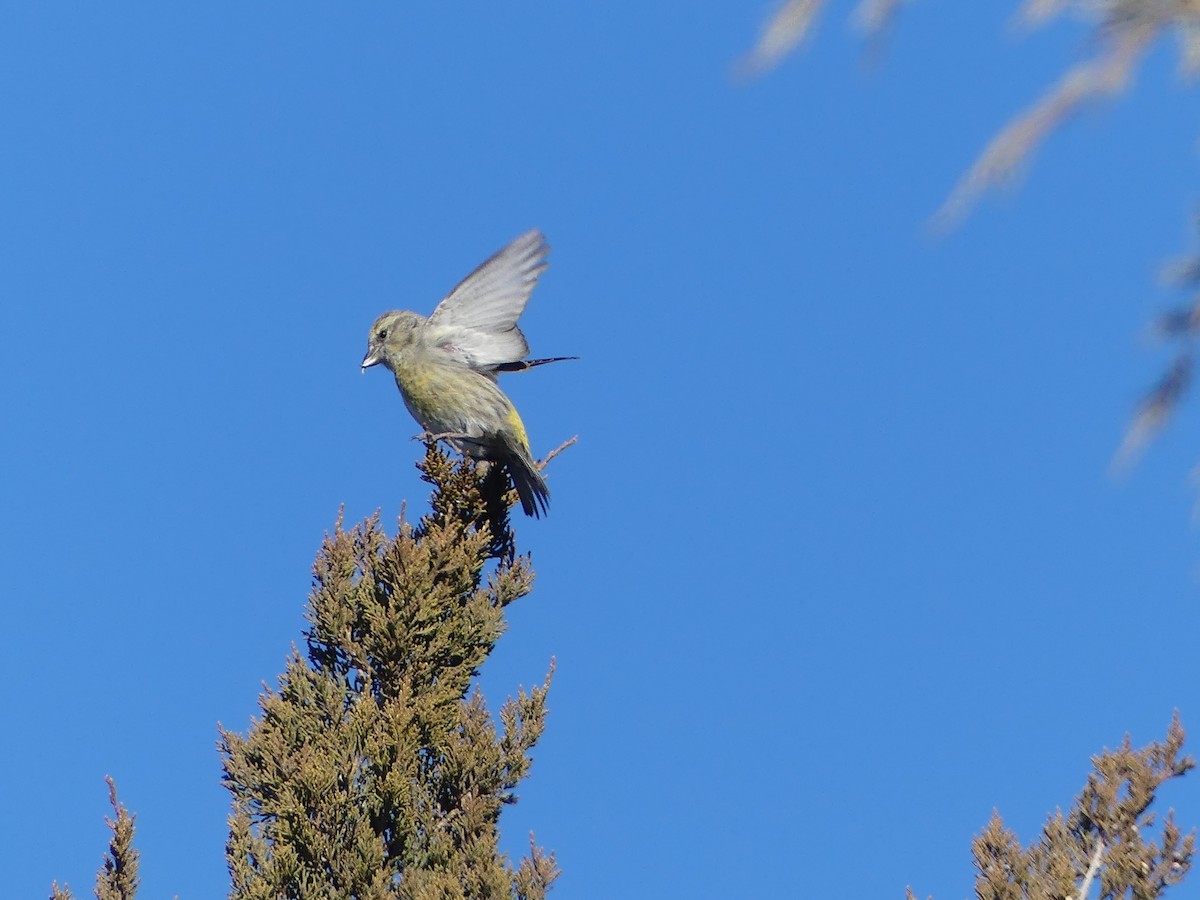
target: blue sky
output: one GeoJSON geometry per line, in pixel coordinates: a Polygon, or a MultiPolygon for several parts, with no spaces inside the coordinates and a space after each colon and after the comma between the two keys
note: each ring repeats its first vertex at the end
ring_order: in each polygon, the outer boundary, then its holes
{"type": "MultiPolygon", "coordinates": [[[[5,835],[7,894],[44,897],[55,878],[86,894],[105,845],[106,773],[138,816],[145,897],[214,898],[227,889],[216,723],[243,730],[301,634],[312,557],[343,503],[348,521],[422,507],[414,428],[386,372],[358,373],[369,323],[386,308],[427,310],[480,260],[528,227],[542,227],[555,249],[523,322],[535,354],[583,358],[506,380],[540,454],[578,433],[579,444],[552,464],[550,517],[517,525],[539,575],[482,677],[493,706],[558,660],[548,729],[518,803],[501,820],[506,848],[521,853],[530,830],[559,856],[558,898],[787,896],[954,897],[970,893],[969,843],[997,806],[1025,840],[1084,784],[1091,754],[1131,733],[1139,744],[1163,736],[1173,708],[1200,729],[1195,670],[1200,554],[1187,479],[1200,447],[1189,411],[1124,480],[1105,474],[1128,415],[1167,357],[1137,339],[1149,317],[1178,298],[1155,284],[1159,264],[1188,248],[1197,197],[1197,96],[1175,75],[1174,48],[1159,47],[1129,95],[1070,124],[1049,142],[1016,192],[989,199],[955,234],[931,241],[923,225],[986,140],[1087,48],[1071,24],[1019,39],[1007,4],[916,4],[903,15],[883,67],[869,74],[838,3],[804,53],[750,86],[728,77],[770,10],[741,2],[615,3],[237,5],[230,2],[8,5],[0,10],[0,281],[1,601],[9,633],[0,748],[15,830],[5,835]]],[[[1196,779],[1168,790],[1184,824],[1200,822],[1196,779]]]]}

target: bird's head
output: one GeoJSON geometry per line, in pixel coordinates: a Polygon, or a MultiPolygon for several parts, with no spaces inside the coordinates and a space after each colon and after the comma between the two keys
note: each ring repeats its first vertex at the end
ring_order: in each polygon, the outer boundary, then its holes
{"type": "Polygon", "coordinates": [[[393,311],[382,314],[373,324],[369,334],[367,351],[362,362],[362,370],[381,363],[393,370],[395,365],[413,344],[419,329],[426,320],[424,316],[410,311],[393,311]]]}

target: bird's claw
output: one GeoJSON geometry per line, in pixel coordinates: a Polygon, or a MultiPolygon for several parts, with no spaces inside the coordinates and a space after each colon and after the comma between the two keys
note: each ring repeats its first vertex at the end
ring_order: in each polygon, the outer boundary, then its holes
{"type": "Polygon", "coordinates": [[[428,444],[435,443],[440,440],[446,440],[465,439],[470,436],[464,433],[455,433],[451,432],[441,433],[435,433],[423,432],[412,437],[413,440],[420,441],[428,444]]]}

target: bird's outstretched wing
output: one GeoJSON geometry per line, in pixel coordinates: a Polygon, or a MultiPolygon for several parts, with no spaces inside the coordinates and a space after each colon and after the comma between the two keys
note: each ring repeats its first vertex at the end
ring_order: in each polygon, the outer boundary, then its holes
{"type": "Polygon", "coordinates": [[[516,323],[527,303],[540,275],[547,267],[546,257],[550,249],[542,233],[536,228],[518,237],[474,270],[441,301],[428,320],[427,333],[434,342],[471,367],[484,371],[494,370],[497,366],[522,360],[528,354],[528,344],[516,323]]]}

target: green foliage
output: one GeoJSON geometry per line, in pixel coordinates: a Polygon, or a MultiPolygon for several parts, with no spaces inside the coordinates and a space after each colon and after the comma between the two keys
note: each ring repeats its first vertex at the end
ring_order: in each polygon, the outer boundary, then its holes
{"type": "MultiPolygon", "coordinates": [[[[425,480],[434,485],[431,513],[414,526],[402,517],[396,538],[389,538],[375,516],[346,532],[340,519],[315,560],[309,607],[306,658],[294,651],[277,689],[260,697],[262,716],[245,736],[221,729],[225,782],[235,798],[227,850],[233,898],[410,898],[416,900],[509,898],[543,900],[558,873],[554,857],[534,845],[515,868],[498,849],[498,816],[531,766],[529,752],[544,731],[549,680],[504,703],[495,722],[472,680],[504,630],[503,608],[531,591],[534,576],[527,558],[516,558],[507,509],[515,498],[502,467],[452,462],[431,443],[421,466],[425,480]]],[[[138,887],[133,818],[119,802],[110,778],[112,841],[95,889],[98,900],[132,900],[138,887]]],[[[50,900],[73,900],[69,888],[55,885],[50,900]]]]}
{"type": "Polygon", "coordinates": [[[471,681],[504,630],[503,608],[530,591],[534,577],[527,558],[514,558],[504,493],[495,490],[496,471],[482,475],[469,460],[455,464],[431,445],[420,468],[435,488],[431,513],[414,526],[402,518],[396,538],[389,538],[375,516],[347,532],[340,521],[317,555],[309,604],[306,658],[293,654],[276,690],[261,697],[262,716],[245,736],[222,730],[225,782],[235,798],[227,851],[235,898],[529,898],[543,898],[557,873],[553,857],[535,848],[515,868],[498,849],[497,817],[530,767],[529,753],[544,729],[549,680],[503,704],[496,725],[471,681]]]}

